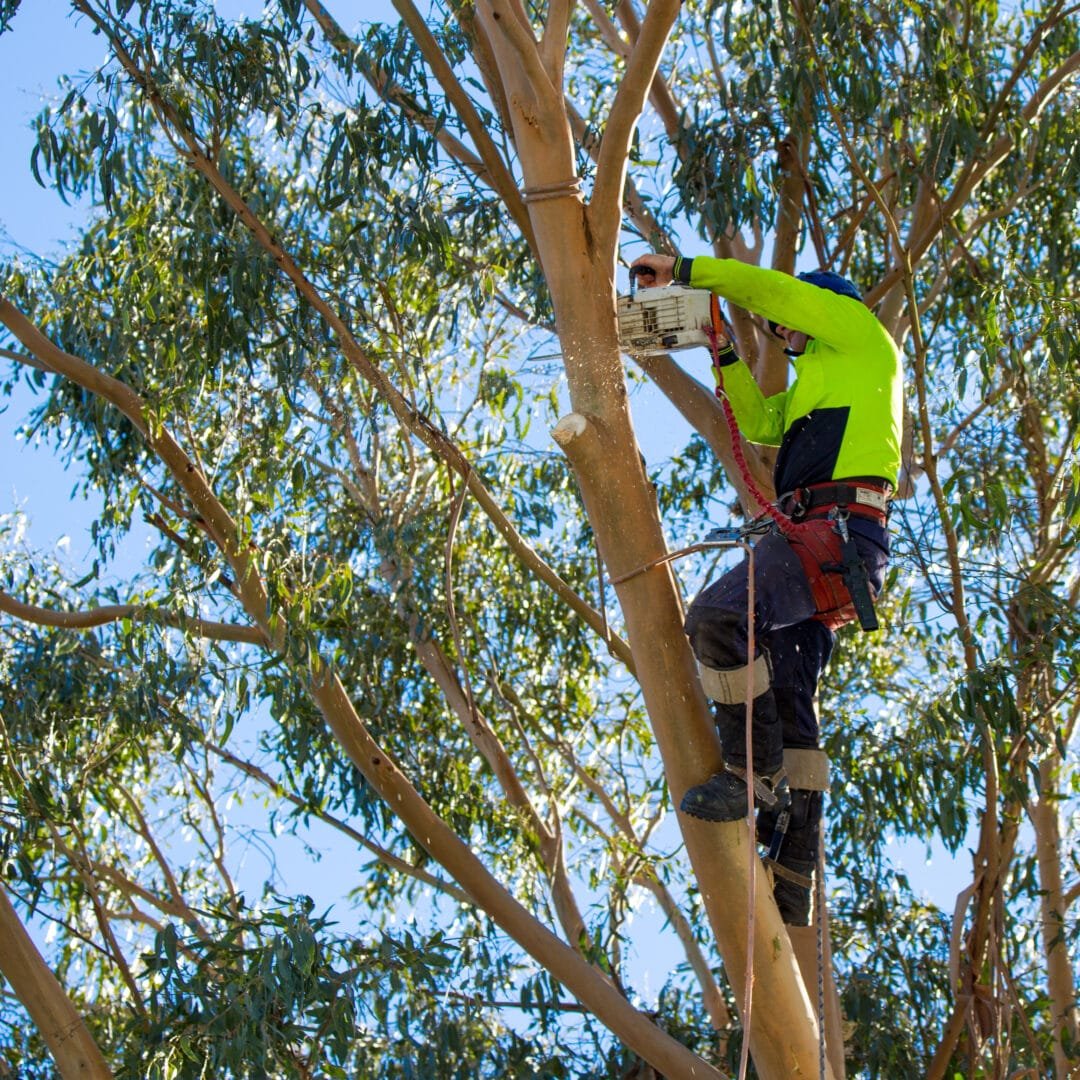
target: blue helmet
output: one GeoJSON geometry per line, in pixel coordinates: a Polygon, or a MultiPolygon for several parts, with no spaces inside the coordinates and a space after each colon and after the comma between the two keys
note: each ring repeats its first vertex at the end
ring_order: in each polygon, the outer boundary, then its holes
{"type": "Polygon", "coordinates": [[[823,288],[843,296],[847,296],[861,301],[862,297],[858,287],[848,279],[831,271],[823,271],[819,270],[800,273],[798,278],[818,287],[823,288]]]}

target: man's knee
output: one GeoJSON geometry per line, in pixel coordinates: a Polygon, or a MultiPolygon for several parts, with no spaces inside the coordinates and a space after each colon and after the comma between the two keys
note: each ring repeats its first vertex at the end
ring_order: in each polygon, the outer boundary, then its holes
{"type": "Polygon", "coordinates": [[[722,670],[746,665],[746,616],[727,609],[697,605],[691,605],[686,618],[684,628],[694,653],[700,663],[710,668],[722,670]]]}

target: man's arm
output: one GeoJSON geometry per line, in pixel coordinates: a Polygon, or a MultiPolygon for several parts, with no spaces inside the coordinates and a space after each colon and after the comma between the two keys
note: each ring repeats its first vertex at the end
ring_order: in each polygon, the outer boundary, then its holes
{"type": "MultiPolygon", "coordinates": [[[[641,268],[652,272],[653,279],[641,282],[648,285],[667,285],[677,280],[693,287],[706,288],[737,305],[778,324],[807,333],[810,336],[839,349],[864,348],[867,334],[886,333],[870,310],[861,303],[798,279],[786,273],[733,260],[708,257],[680,258],[651,253],[635,260],[630,269],[641,268]]],[[[643,269],[636,270],[640,280],[643,269]]]]}
{"type": "Polygon", "coordinates": [[[886,334],[873,313],[859,301],[798,279],[784,272],[750,265],[733,259],[719,259],[706,256],[673,261],[673,279],[695,287],[708,289],[738,306],[756,313],[773,322],[801,332],[841,351],[866,348],[868,334],[873,338],[886,334]]]}
{"type": "MultiPolygon", "coordinates": [[[[749,368],[733,350],[726,350],[720,353],[720,367],[717,373],[718,382],[722,382],[723,391],[730,401],[743,434],[750,442],[774,446],[780,445],[784,428],[784,413],[787,391],[765,398],[749,368]]],[[[661,254],[639,256],[632,265],[631,270],[636,272],[639,278],[651,275],[651,279],[641,283],[651,287],[671,284],[677,267],[681,260],[661,254]]]]}
{"type": "Polygon", "coordinates": [[[730,402],[742,434],[749,442],[772,446],[780,446],[783,437],[785,408],[788,390],[765,398],[749,367],[738,357],[735,361],[721,367],[722,391],[730,402]]]}

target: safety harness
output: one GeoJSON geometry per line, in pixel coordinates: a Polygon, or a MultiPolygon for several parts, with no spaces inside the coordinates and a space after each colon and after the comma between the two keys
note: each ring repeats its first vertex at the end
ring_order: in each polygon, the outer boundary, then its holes
{"type": "Polygon", "coordinates": [[[874,608],[875,595],[847,524],[851,516],[867,518],[885,526],[889,495],[887,487],[869,482],[832,482],[806,486],[781,496],[774,506],[756,484],[742,450],[740,430],[730,402],[724,392],[719,336],[711,327],[708,331],[716,387],[715,392],[723,409],[731,437],[733,453],[742,478],[762,513],[787,540],[799,559],[807,577],[816,608],[814,618],[834,630],[856,619],[864,632],[877,630],[879,625],[874,608]]]}

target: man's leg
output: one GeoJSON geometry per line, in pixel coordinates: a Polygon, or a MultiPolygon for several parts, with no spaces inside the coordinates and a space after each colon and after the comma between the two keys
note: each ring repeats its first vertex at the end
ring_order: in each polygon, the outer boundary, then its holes
{"type": "MultiPolygon", "coordinates": [[[[690,815],[716,821],[731,821],[747,816],[745,712],[748,698],[752,699],[753,762],[755,777],[755,805],[779,810],[789,799],[782,769],[782,733],[768,655],[759,645],[752,663],[748,663],[748,562],[744,562],[701,592],[689,609],[685,628],[700,665],[703,688],[715,704],[715,716],[724,754],[725,770],[687,791],[680,808],[690,815]]],[[[799,560],[782,536],[770,533],[755,547],[755,637],[764,644],[772,631],[807,620],[814,610],[813,599],[799,560]]]]}
{"type": "Polygon", "coordinates": [[[832,652],[833,634],[820,623],[810,620],[769,634],[766,640],[773,666],[773,690],[782,727],[785,757],[791,790],[791,804],[785,811],[767,810],[759,814],[757,825],[759,841],[769,848],[768,858],[774,871],[774,895],[784,923],[801,927],[809,924],[812,889],[817,860],[824,791],[828,788],[828,761],[819,749],[819,731],[815,703],[818,679],[832,652]]]}
{"type": "MultiPolygon", "coordinates": [[[[755,807],[782,807],[788,802],[787,783],[784,777],[781,726],[771,686],[768,658],[762,651],[751,665],[744,664],[715,668],[701,665],[700,671],[703,688],[714,704],[714,714],[724,756],[724,770],[686,792],[680,806],[683,812],[711,821],[731,821],[746,817],[748,807],[746,785],[748,756],[746,742],[746,701],[752,696],[753,763],[755,807]]],[[[697,637],[715,634],[727,642],[738,637],[739,618],[713,611],[710,618],[697,623],[697,637]]],[[[720,648],[715,647],[709,652],[713,659],[724,656],[720,648]]]]}

